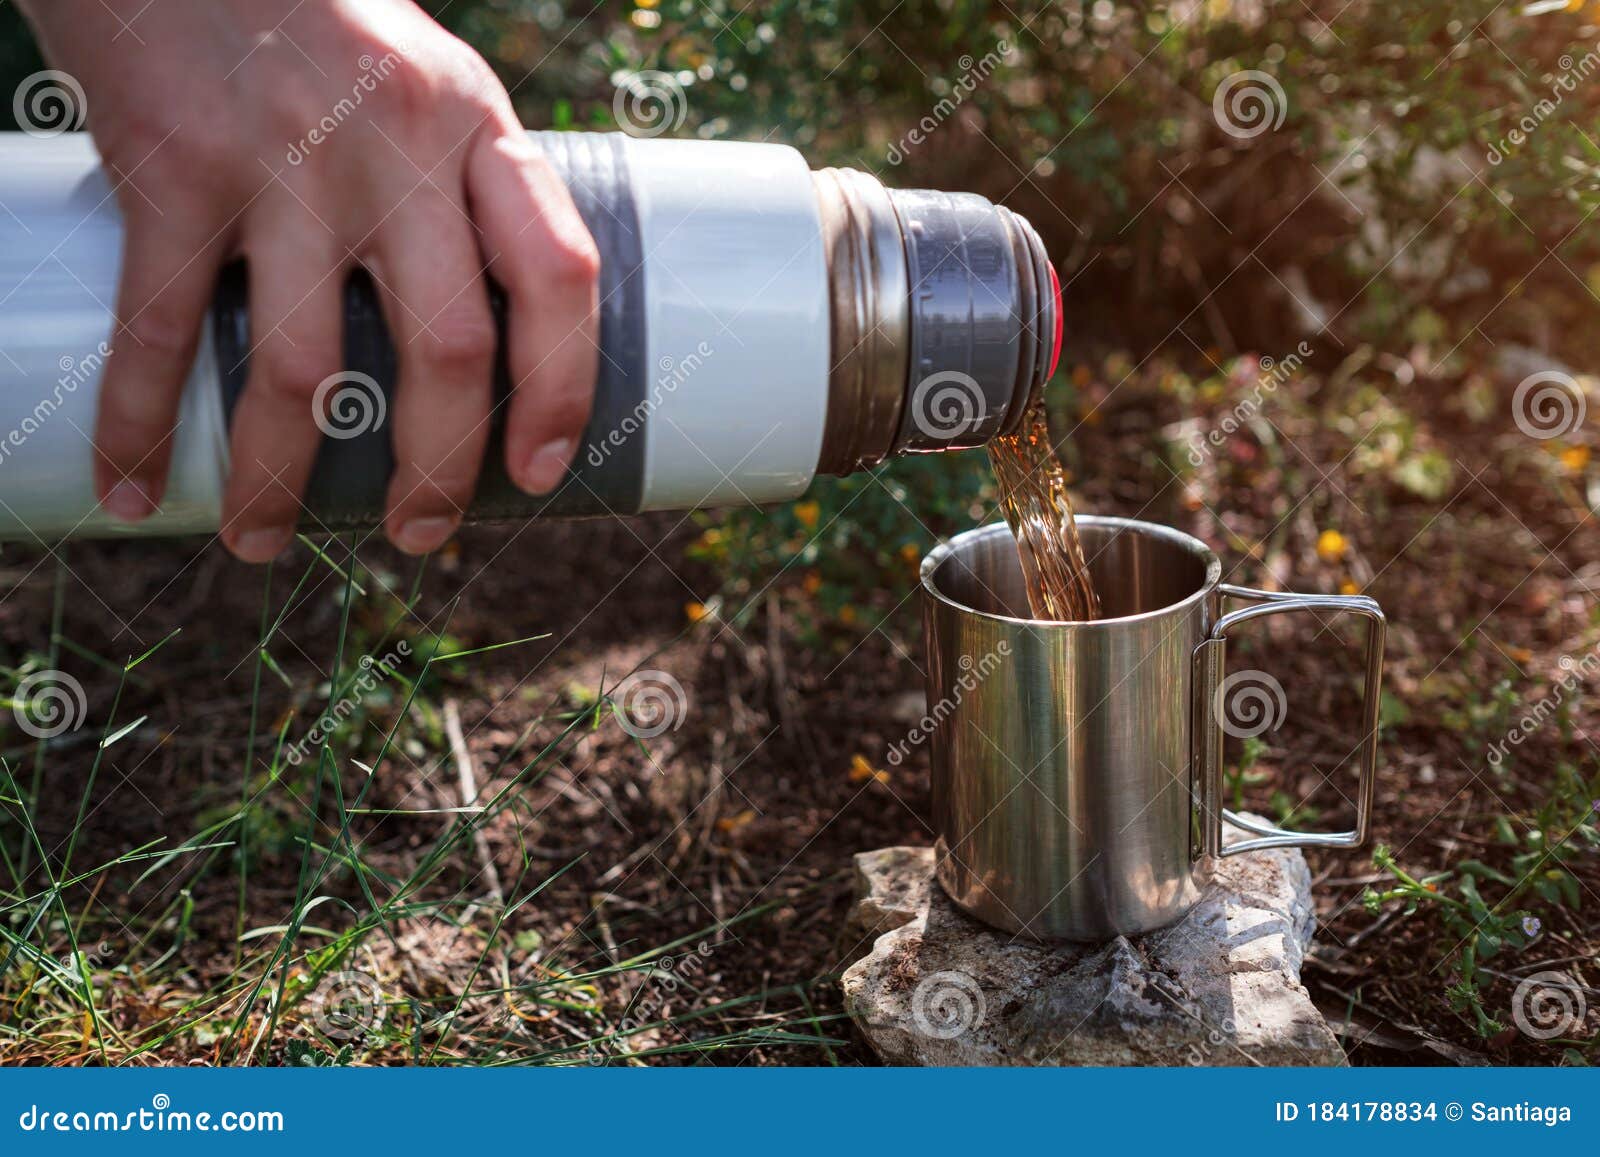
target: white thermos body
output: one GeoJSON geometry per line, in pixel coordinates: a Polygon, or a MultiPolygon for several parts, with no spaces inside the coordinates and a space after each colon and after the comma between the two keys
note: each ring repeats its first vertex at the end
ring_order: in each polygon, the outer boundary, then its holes
{"type": "MultiPolygon", "coordinates": [[[[567,478],[554,494],[535,499],[514,489],[503,471],[497,429],[469,516],[480,520],[615,513],[790,500],[818,474],[847,474],[897,454],[979,445],[1015,427],[1053,369],[1060,345],[1060,289],[1035,231],[1019,216],[976,195],[892,190],[858,170],[813,170],[793,148],[770,144],[642,139],[600,132],[534,134],[562,173],[602,253],[599,377],[593,414],[567,478]]],[[[0,539],[48,542],[70,537],[207,533],[219,527],[231,413],[245,379],[251,343],[243,271],[233,268],[223,277],[186,387],[165,499],[157,515],[130,527],[98,511],[92,483],[94,411],[101,373],[110,354],[122,235],[115,200],[88,135],[0,135],[0,490],[0,539]]],[[[335,530],[378,524],[393,460],[386,421],[396,359],[370,283],[359,272],[346,287],[343,372],[327,397],[326,432],[305,502],[304,530],[335,530]]],[[[502,364],[496,390],[509,390],[502,364]]]]}

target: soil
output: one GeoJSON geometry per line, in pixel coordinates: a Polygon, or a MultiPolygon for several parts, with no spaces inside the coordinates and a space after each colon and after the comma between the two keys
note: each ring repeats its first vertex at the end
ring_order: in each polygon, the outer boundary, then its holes
{"type": "MultiPolygon", "coordinates": [[[[507,893],[555,877],[509,919],[503,933],[546,969],[592,969],[685,939],[708,942],[703,970],[658,1011],[664,1018],[745,998],[750,1003],[663,1036],[687,1049],[661,1059],[725,1064],[872,1063],[843,1020],[835,976],[863,946],[841,943],[854,852],[932,841],[925,747],[890,771],[881,758],[922,712],[915,601],[879,630],[835,631],[836,648],[800,647],[792,618],[808,611],[796,583],[781,581],[734,627],[732,610],[689,623],[685,605],[713,603],[720,577],[682,558],[695,528],[678,515],[472,529],[429,570],[412,614],[375,589],[352,610],[350,635],[380,654],[386,637],[445,627],[459,651],[547,633],[550,637],[445,664],[423,697],[434,713],[453,703],[485,798],[553,744],[484,836],[507,893]],[[681,685],[686,706],[678,726],[643,742],[592,710],[596,695],[636,669],[667,672],[681,685]],[[831,1046],[760,1043],[724,1050],[694,1048],[700,1033],[767,1024],[831,1037],[831,1046]]],[[[1442,409],[1432,436],[1455,438],[1456,484],[1443,502],[1405,496],[1385,476],[1338,473],[1340,445],[1314,411],[1274,414],[1295,448],[1273,466],[1247,437],[1203,473],[1206,499],[1141,449],[1182,410],[1154,389],[1130,389],[1075,435],[1075,454],[1103,467],[1087,474],[1079,509],[1171,522],[1214,544],[1234,582],[1333,590],[1349,574],[1389,612],[1388,691],[1410,710],[1386,727],[1372,833],[1416,875],[1449,870],[1466,857],[1506,865],[1495,817],[1526,826],[1550,791],[1545,770],[1564,760],[1594,771],[1595,706],[1583,702],[1571,727],[1539,730],[1505,774],[1489,768],[1479,740],[1442,722],[1503,677],[1526,693],[1560,672],[1556,659],[1586,644],[1600,534],[1589,512],[1529,472],[1499,430],[1467,426],[1442,409]],[[1318,564],[1319,532],[1340,518],[1353,544],[1339,567],[1318,564]],[[1294,503],[1321,470],[1336,480],[1315,504],[1294,503]]],[[[50,747],[35,822],[44,847],[59,850],[72,831],[124,661],[171,637],[124,688],[116,720],[147,719],[103,754],[72,861],[85,868],[161,840],[170,849],[240,798],[265,577],[210,545],[122,542],[5,549],[0,637],[12,658],[49,651],[56,581],[64,582],[61,666],[83,682],[94,723],[50,747]]],[[[1449,999],[1451,938],[1428,912],[1370,914],[1359,899],[1378,874],[1367,850],[1309,852],[1322,926],[1305,982],[1331,1016],[1344,1020],[1354,1063],[1557,1063],[1560,1050],[1511,1032],[1486,1041],[1449,999]]],[[[235,852],[202,869],[202,856],[115,868],[75,889],[70,905],[103,919],[108,952],[140,969],[169,946],[182,967],[161,992],[205,994],[233,972],[240,930],[280,924],[295,896],[311,780],[286,773],[273,790],[284,832],[257,831],[243,904],[235,852]],[[187,887],[194,906],[181,927],[164,914],[187,887]]],[[[1269,742],[1242,797],[1251,809],[1274,815],[1274,793],[1317,805],[1316,826],[1349,818],[1324,775],[1347,793],[1358,706],[1354,641],[1328,632],[1276,630],[1240,652],[1291,688],[1291,724],[1269,742]]],[[[341,629],[343,580],[325,564],[289,599],[310,556],[304,547],[274,569],[270,606],[292,605],[269,650],[287,680],[265,672],[259,731],[301,733],[320,709],[341,629]]],[[[1516,979],[1545,966],[1574,970],[1593,987],[1600,871],[1592,851],[1574,863],[1584,903],[1543,909],[1544,939],[1497,963],[1485,999],[1506,1021],[1516,979]]],[[[401,920],[393,943],[374,937],[364,964],[417,999],[458,991],[482,944],[434,921],[401,920]]],[[[443,732],[422,728],[375,767],[366,807],[440,810],[462,804],[459,777],[443,732]]],[[[357,817],[364,857],[375,872],[406,874],[450,819],[431,813],[357,817]]],[[[359,546],[361,563],[403,595],[415,566],[375,540],[359,546]]],[[[467,854],[429,892],[483,900],[491,888],[479,862],[467,854]]],[[[604,978],[598,999],[617,1016],[641,993],[634,981],[604,978]]],[[[202,1038],[168,1045],[159,1060],[213,1059],[202,1038]]],[[[366,772],[347,762],[342,775],[347,800],[362,790],[366,772]]],[[[327,890],[359,907],[362,891],[343,874],[327,890]]],[[[19,742],[6,756],[26,780],[34,747],[19,742]]],[[[338,835],[324,799],[319,838],[338,835]]],[[[375,739],[394,717],[379,711],[367,725],[375,739]]],[[[342,919],[331,906],[312,922],[342,919]]]]}

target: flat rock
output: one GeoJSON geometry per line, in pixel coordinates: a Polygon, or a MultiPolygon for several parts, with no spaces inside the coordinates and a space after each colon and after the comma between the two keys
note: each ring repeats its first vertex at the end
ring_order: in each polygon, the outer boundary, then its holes
{"type": "Polygon", "coordinates": [[[1299,979],[1314,927],[1309,871],[1299,850],[1278,849],[1222,859],[1200,903],[1178,924],[1134,939],[1120,937],[1101,945],[1042,944],[990,928],[959,911],[935,882],[933,848],[893,847],[856,855],[857,897],[844,929],[846,952],[867,951],[842,977],[846,1006],[865,1039],[886,1063],[898,1065],[1343,1065],[1346,1057],[1299,979]]]}

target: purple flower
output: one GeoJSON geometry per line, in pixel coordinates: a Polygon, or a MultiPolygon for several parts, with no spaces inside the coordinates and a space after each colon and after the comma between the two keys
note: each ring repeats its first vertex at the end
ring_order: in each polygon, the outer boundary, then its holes
{"type": "Polygon", "coordinates": [[[1538,935],[1542,926],[1541,922],[1536,916],[1525,916],[1522,921],[1522,929],[1526,936],[1531,939],[1538,935]]]}

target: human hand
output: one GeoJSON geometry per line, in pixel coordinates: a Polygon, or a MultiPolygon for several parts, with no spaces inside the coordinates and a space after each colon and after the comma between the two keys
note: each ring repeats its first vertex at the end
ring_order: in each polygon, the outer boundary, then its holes
{"type": "Polygon", "coordinates": [[[90,130],[113,182],[126,229],[116,322],[99,401],[95,491],[113,516],[135,522],[154,512],[163,496],[179,400],[222,264],[242,255],[249,265],[251,352],[247,385],[234,414],[221,537],[245,561],[268,561],[290,543],[321,436],[313,401],[318,385],[341,369],[342,294],[350,270],[364,265],[379,291],[400,364],[391,431],[396,460],[383,524],[390,540],[410,554],[435,549],[451,537],[472,497],[486,447],[496,335],[485,280],[489,272],[508,295],[508,358],[513,384],[505,443],[507,473],[529,493],[546,493],[560,481],[588,417],[598,359],[598,253],[564,185],[522,130],[506,92],[483,59],[407,0],[26,0],[26,9],[54,66],[72,74],[85,90],[90,130]]]}

